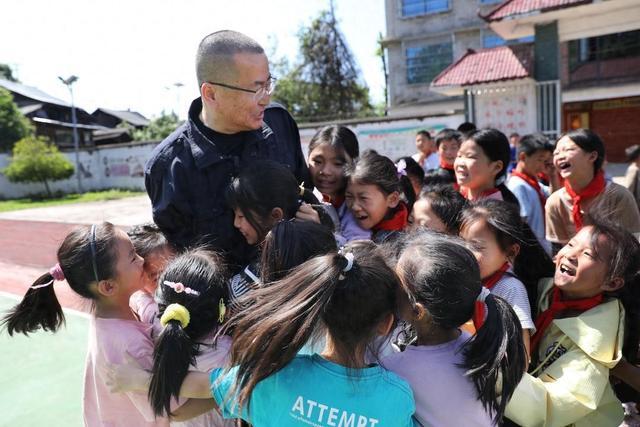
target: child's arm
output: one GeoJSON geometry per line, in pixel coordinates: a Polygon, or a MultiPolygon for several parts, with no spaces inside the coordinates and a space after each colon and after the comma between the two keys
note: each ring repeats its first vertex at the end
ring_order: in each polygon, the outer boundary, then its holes
{"type": "Polygon", "coordinates": [[[180,396],[185,397],[199,399],[212,398],[210,379],[209,374],[202,372],[190,371],[185,378],[180,389],[180,396]]]}
{"type": "Polygon", "coordinates": [[[619,379],[637,391],[640,391],[640,368],[630,363],[624,359],[620,359],[622,360],[610,371],[612,375],[619,379]]]}
{"type": "Polygon", "coordinates": [[[609,385],[609,369],[589,357],[579,349],[574,349],[566,353],[545,370],[539,379],[525,373],[506,408],[506,417],[524,427],[546,425],[570,425],[589,414],[600,406],[603,396],[611,397],[604,391],[609,385]]]}
{"type": "Polygon", "coordinates": [[[184,421],[217,409],[217,405],[213,398],[209,398],[207,399],[189,399],[180,407],[173,411],[172,421],[184,421]]]}

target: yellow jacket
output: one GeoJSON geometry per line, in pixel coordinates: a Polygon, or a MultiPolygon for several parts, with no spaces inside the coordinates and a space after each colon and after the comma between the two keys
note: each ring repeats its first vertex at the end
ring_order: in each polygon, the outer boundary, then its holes
{"type": "MultiPolygon", "coordinates": [[[[547,330],[539,346],[538,357],[541,362],[531,374],[525,374],[516,389],[506,409],[506,417],[524,427],[536,426],[555,427],[569,426],[584,427],[590,426],[597,427],[619,426],[623,419],[623,412],[620,401],[616,398],[609,382],[609,371],[620,361],[623,342],[624,320],[624,310],[618,299],[609,299],[601,304],[575,317],[555,319],[547,330]]],[[[539,312],[544,311],[548,307],[553,284],[551,279],[544,279],[540,284],[539,312]]]]}

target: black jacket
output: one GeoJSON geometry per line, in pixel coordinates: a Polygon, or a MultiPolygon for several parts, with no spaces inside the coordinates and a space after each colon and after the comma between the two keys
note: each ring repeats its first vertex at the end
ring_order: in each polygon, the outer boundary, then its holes
{"type": "Polygon", "coordinates": [[[157,146],[145,167],[145,186],[152,203],[154,221],[166,235],[171,244],[181,249],[197,244],[205,244],[222,252],[230,263],[237,266],[244,265],[255,253],[233,225],[234,214],[224,199],[227,188],[240,169],[249,166],[259,167],[261,160],[268,159],[287,165],[300,182],[310,183],[309,173],[302,153],[298,128],[290,114],[281,106],[273,104],[266,108],[262,128],[255,131],[242,132],[234,135],[223,135],[203,128],[198,116],[202,108],[200,97],[192,102],[187,121],[157,146]],[[229,153],[228,146],[237,147],[229,153]],[[216,140],[209,139],[209,135],[215,135],[216,140]]]}

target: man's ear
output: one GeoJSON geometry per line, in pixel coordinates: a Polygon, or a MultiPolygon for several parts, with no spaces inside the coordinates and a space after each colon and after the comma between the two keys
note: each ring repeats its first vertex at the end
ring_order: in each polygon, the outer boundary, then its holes
{"type": "Polygon", "coordinates": [[[276,222],[280,221],[284,218],[284,214],[283,210],[279,207],[276,207],[272,209],[271,214],[271,218],[276,222]]]}
{"type": "Polygon", "coordinates": [[[399,205],[400,199],[400,195],[398,191],[394,191],[388,195],[386,199],[387,201],[387,206],[390,208],[394,208],[399,205]]]}
{"type": "Polygon", "coordinates": [[[216,90],[214,86],[209,84],[205,82],[200,87],[200,92],[203,102],[215,102],[216,100],[216,90]]]}
{"type": "Polygon", "coordinates": [[[624,279],[621,277],[614,277],[604,284],[602,285],[601,289],[604,291],[612,292],[621,289],[624,285],[624,279]]]}

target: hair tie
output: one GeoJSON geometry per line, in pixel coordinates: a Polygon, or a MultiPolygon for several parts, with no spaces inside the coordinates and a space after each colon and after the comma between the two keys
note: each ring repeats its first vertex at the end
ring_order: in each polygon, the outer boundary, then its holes
{"type": "Polygon", "coordinates": [[[224,322],[226,311],[226,306],[223,298],[220,298],[218,308],[219,314],[218,319],[218,323],[221,324],[224,322]]]}
{"type": "Polygon", "coordinates": [[[97,259],[96,240],[96,226],[94,223],[91,227],[91,233],[90,231],[91,237],[90,243],[92,258],[92,264],[94,276],[96,282],[99,282],[99,279],[97,266],[97,262],[96,257],[97,259]]]}
{"type": "Polygon", "coordinates": [[[200,294],[201,293],[191,288],[185,286],[180,282],[173,282],[164,280],[163,284],[171,288],[177,293],[183,293],[190,294],[195,296],[199,296],[200,294]]]}
{"type": "Polygon", "coordinates": [[[49,274],[53,277],[51,278],[53,279],[46,283],[37,285],[33,285],[29,288],[33,289],[37,289],[45,287],[52,285],[55,281],[60,281],[65,280],[65,277],[59,263],[57,263],[49,270],[49,274]]]}
{"type": "Polygon", "coordinates": [[[187,309],[181,304],[174,303],[167,306],[165,310],[160,319],[160,322],[163,327],[166,327],[167,323],[172,320],[176,320],[179,321],[183,329],[187,327],[190,321],[190,315],[187,309]]]}
{"type": "Polygon", "coordinates": [[[405,160],[401,160],[397,163],[396,167],[397,173],[398,178],[400,178],[402,176],[407,176],[406,169],[406,162],[405,160]]]}
{"type": "Polygon", "coordinates": [[[476,300],[476,301],[481,302],[485,302],[486,297],[491,293],[489,289],[483,286],[476,300]]]}
{"type": "Polygon", "coordinates": [[[339,253],[342,257],[346,259],[347,263],[345,267],[341,270],[341,273],[337,279],[341,281],[345,279],[345,275],[343,273],[349,272],[352,268],[354,264],[354,257],[353,253],[349,252],[343,253],[342,250],[339,253]]]}

